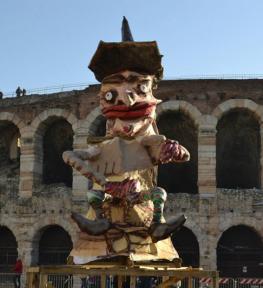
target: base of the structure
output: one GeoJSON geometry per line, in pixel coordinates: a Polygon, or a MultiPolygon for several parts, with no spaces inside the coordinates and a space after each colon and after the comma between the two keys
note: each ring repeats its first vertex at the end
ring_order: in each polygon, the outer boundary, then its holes
{"type": "Polygon", "coordinates": [[[118,279],[116,288],[121,288],[125,277],[130,276],[130,288],[136,288],[136,281],[137,277],[157,277],[161,280],[157,287],[164,288],[171,287],[183,279],[187,279],[187,288],[193,288],[193,278],[197,281],[202,278],[211,278],[212,288],[218,288],[218,284],[219,276],[217,271],[206,271],[201,268],[183,267],[173,267],[174,263],[163,263],[159,262],[154,263],[150,262],[146,263],[133,263],[133,265],[123,265],[117,262],[110,262],[99,263],[92,263],[85,265],[50,266],[30,267],[27,271],[27,288],[39,288],[54,287],[47,279],[58,277],[70,277],[73,287],[75,287],[74,281],[89,276],[100,276],[100,288],[106,288],[106,280],[108,276],[118,276],[118,279]]]}

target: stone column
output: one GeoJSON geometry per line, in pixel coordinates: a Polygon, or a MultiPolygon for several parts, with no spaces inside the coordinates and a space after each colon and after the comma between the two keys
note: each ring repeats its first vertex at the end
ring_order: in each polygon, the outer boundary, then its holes
{"type": "Polygon", "coordinates": [[[204,240],[206,240],[205,247],[202,248],[204,249],[200,249],[200,267],[201,267],[206,270],[216,270],[217,268],[217,264],[216,245],[218,243],[212,244],[211,245],[211,241],[215,241],[216,240],[212,237],[208,235],[207,234],[204,240]]]}
{"type": "MultiPolygon", "coordinates": [[[[77,200],[86,200],[86,195],[88,188],[88,180],[77,171],[73,168],[73,175],[72,194],[74,199],[77,200]]],[[[85,150],[87,147],[87,137],[88,133],[86,128],[79,128],[74,137],[74,141],[73,146],[74,151],[81,150],[85,150]]]]}
{"type": "Polygon", "coordinates": [[[207,115],[203,115],[201,123],[199,127],[198,144],[198,181],[199,193],[204,196],[214,196],[216,192],[216,136],[215,121],[214,117],[207,115]]]}
{"type": "MultiPolygon", "coordinates": [[[[87,149],[87,139],[88,135],[94,135],[94,130],[96,130],[97,125],[99,125],[97,122],[99,121],[101,114],[99,106],[89,113],[89,114],[87,118],[80,121],[79,120],[78,127],[75,131],[75,134],[74,139],[73,148],[75,151],[79,150],[83,150],[87,149]]],[[[79,201],[83,200],[87,200],[86,194],[88,189],[88,179],[81,175],[80,173],[73,169],[73,177],[72,194],[74,199],[79,201]]]]}
{"type": "Polygon", "coordinates": [[[32,134],[27,131],[23,132],[25,133],[21,133],[21,144],[20,167],[20,175],[19,192],[19,196],[27,198],[32,196],[33,189],[34,183],[41,181],[42,167],[41,163],[43,154],[42,145],[39,145],[40,139],[37,141],[33,138],[32,134]],[[37,143],[37,146],[41,146],[35,149],[37,143]],[[34,152],[37,151],[37,153],[34,152]]]}
{"type": "Polygon", "coordinates": [[[28,267],[32,266],[33,262],[32,259],[33,249],[31,241],[21,240],[19,241],[18,242],[18,257],[22,260],[23,266],[23,271],[21,279],[22,288],[24,286],[26,282],[26,271],[28,267]]]}

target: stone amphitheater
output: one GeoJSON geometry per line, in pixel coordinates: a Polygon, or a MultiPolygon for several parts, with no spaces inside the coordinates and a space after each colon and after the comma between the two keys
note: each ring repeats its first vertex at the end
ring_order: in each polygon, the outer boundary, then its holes
{"type": "MultiPolygon", "coordinates": [[[[157,125],[161,133],[172,139],[176,139],[191,151],[191,162],[182,164],[167,164],[159,169],[158,183],[169,192],[165,210],[166,217],[185,214],[188,218],[184,228],[173,237],[173,241],[183,260],[183,265],[200,266],[206,269],[219,269],[222,276],[261,277],[263,270],[263,228],[262,224],[263,208],[263,199],[261,185],[263,185],[262,153],[263,121],[263,80],[258,79],[236,80],[202,79],[200,80],[167,80],[161,82],[155,96],[164,101],[158,106],[157,125]]],[[[86,192],[89,186],[84,178],[62,163],[61,154],[65,150],[85,148],[87,135],[103,135],[105,131],[105,121],[98,107],[98,85],[91,85],[85,89],[42,95],[28,95],[17,98],[5,98],[0,101],[0,271],[10,271],[17,256],[21,257],[25,266],[45,264],[63,264],[77,236],[78,229],[69,216],[72,211],[85,213],[87,209],[86,192]]]]}

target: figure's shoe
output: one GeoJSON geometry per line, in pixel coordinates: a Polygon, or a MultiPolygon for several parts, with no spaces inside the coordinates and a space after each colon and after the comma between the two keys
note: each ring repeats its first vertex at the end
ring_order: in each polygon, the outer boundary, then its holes
{"type": "Polygon", "coordinates": [[[179,231],[185,222],[187,218],[183,215],[179,216],[181,217],[175,218],[171,218],[165,223],[153,223],[150,228],[150,231],[149,231],[153,241],[155,243],[161,240],[165,239],[175,232],[179,231]]]}
{"type": "Polygon", "coordinates": [[[71,217],[76,223],[82,232],[89,233],[87,234],[94,235],[99,235],[103,234],[109,230],[111,226],[111,224],[107,219],[103,218],[104,219],[90,220],[88,219],[83,216],[82,215],[75,212],[72,212],[71,217]]]}

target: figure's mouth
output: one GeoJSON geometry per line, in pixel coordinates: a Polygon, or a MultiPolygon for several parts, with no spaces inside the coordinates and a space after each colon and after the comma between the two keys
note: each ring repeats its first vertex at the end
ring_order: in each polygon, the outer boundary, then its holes
{"type": "Polygon", "coordinates": [[[105,117],[109,119],[113,119],[117,118],[122,119],[134,119],[139,118],[145,116],[149,116],[155,108],[156,106],[156,102],[144,103],[146,102],[140,102],[142,103],[137,103],[132,106],[121,105],[117,105],[109,107],[103,109],[102,112],[105,117]]]}

